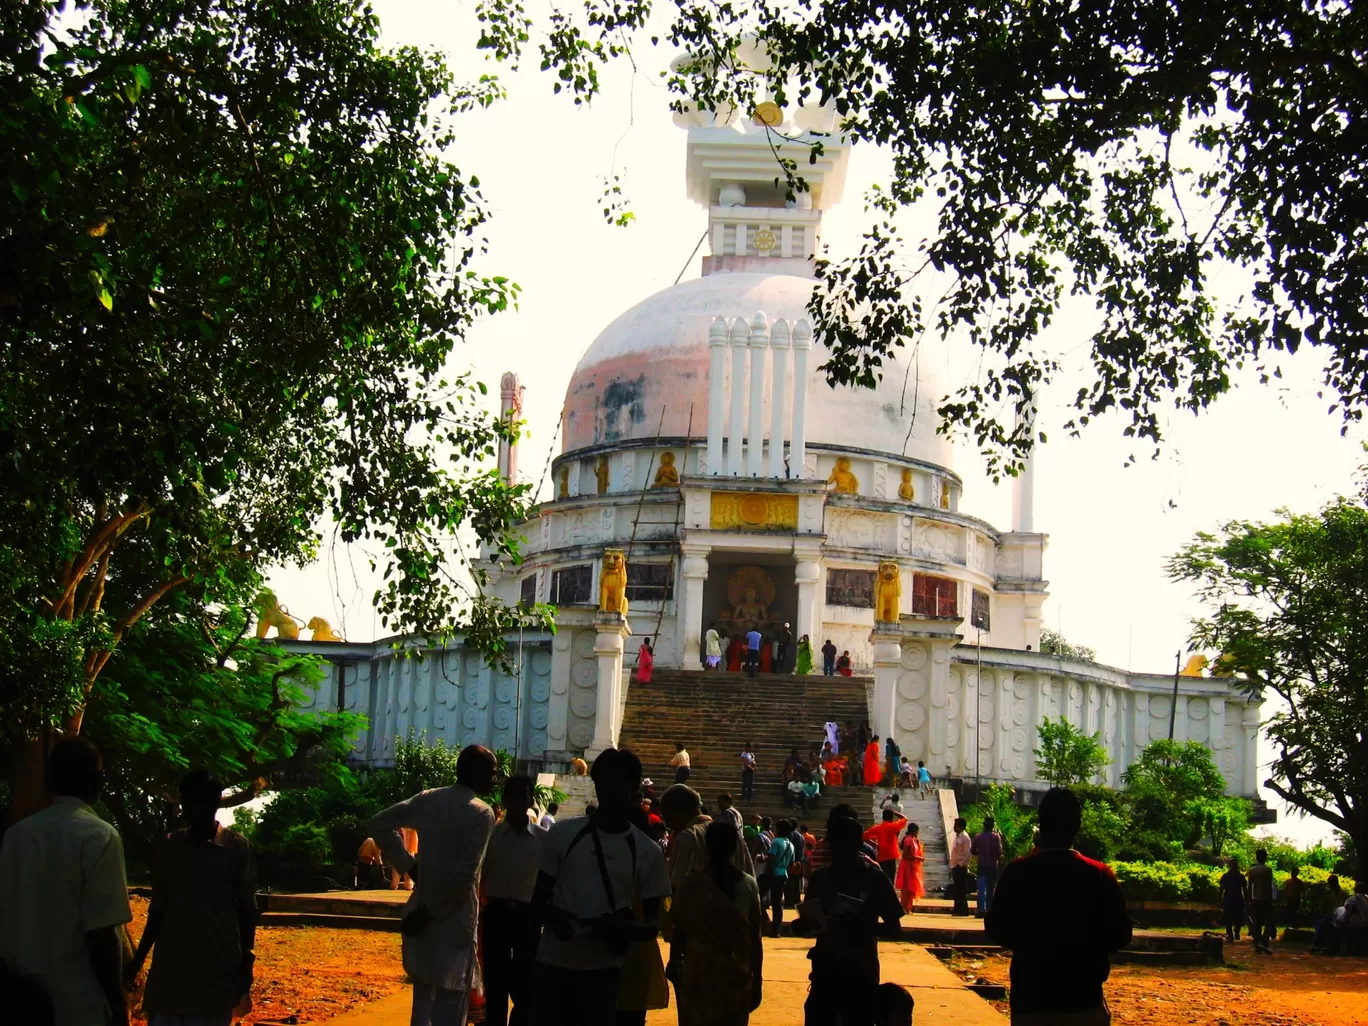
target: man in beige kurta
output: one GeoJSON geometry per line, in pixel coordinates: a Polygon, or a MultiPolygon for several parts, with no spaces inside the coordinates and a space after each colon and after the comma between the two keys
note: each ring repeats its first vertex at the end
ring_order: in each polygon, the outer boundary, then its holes
{"type": "Polygon", "coordinates": [[[493,753],[479,745],[462,748],[457,765],[457,785],[425,791],[376,815],[367,826],[391,865],[414,878],[415,887],[405,907],[402,947],[404,969],[414,983],[411,1026],[465,1026],[474,971],[478,908],[477,889],[483,856],[495,822],[494,812],[478,797],[490,792],[497,767],[493,753]],[[400,830],[407,828],[417,832],[421,859],[407,852],[400,830]]]}

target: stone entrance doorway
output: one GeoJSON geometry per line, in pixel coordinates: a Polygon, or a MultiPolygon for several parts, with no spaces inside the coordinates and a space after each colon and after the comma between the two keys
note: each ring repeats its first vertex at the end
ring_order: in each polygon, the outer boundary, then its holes
{"type": "MultiPolygon", "coordinates": [[[[723,638],[724,654],[730,639],[743,636],[752,628],[759,630],[768,645],[777,637],[784,623],[789,623],[796,643],[797,595],[794,576],[794,565],[791,559],[767,557],[751,553],[712,552],[709,556],[709,572],[704,591],[701,633],[706,634],[708,627],[715,627],[723,638]]],[[[793,646],[789,648],[786,670],[792,667],[794,656],[793,646]]]]}

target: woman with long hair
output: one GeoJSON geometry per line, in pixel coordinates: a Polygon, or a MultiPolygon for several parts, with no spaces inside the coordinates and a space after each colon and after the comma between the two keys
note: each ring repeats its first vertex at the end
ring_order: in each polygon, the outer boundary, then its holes
{"type": "Polygon", "coordinates": [[[649,638],[643,638],[637,654],[636,667],[636,682],[643,684],[650,684],[652,675],[654,659],[652,646],[649,638]]]}
{"type": "Polygon", "coordinates": [[[673,938],[671,976],[677,985],[679,1026],[745,1026],[762,999],[762,916],[757,881],[736,868],[733,861],[740,835],[730,822],[721,821],[710,824],[705,832],[706,864],[690,872],[672,899],[673,938]]]}
{"type": "Polygon", "coordinates": [[[909,915],[914,913],[916,900],[925,895],[924,871],[924,846],[919,836],[919,826],[915,823],[909,823],[901,843],[901,859],[896,879],[896,886],[899,892],[902,906],[909,915]]]}
{"type": "Polygon", "coordinates": [[[795,675],[807,675],[813,672],[813,657],[811,644],[809,636],[805,634],[798,640],[795,670],[795,675]]]}
{"type": "Polygon", "coordinates": [[[865,786],[875,786],[879,784],[883,775],[878,734],[874,735],[869,742],[865,750],[863,766],[863,782],[865,786]]]}

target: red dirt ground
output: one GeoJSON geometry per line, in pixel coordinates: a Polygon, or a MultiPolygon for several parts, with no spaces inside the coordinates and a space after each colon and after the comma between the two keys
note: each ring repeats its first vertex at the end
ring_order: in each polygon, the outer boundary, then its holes
{"type": "MultiPolygon", "coordinates": [[[[1361,1026],[1368,1021],[1368,963],[1361,959],[1312,956],[1299,949],[1255,957],[1248,942],[1225,946],[1226,965],[1206,967],[1144,967],[1125,965],[1113,967],[1105,992],[1115,1026],[1361,1026]]],[[[1008,956],[980,958],[955,958],[949,966],[964,978],[979,977],[988,982],[1008,984],[1008,956]]],[[[1008,1003],[994,1002],[1005,1014],[1008,1003]]]]}
{"type": "MultiPolygon", "coordinates": [[[[406,986],[400,959],[400,936],[396,933],[382,933],[363,930],[308,927],[259,927],[256,936],[257,957],[252,1011],[237,1023],[264,1024],[287,1022],[314,1023],[336,1016],[365,1002],[384,997],[406,986]]],[[[128,929],[135,944],[141,935],[146,919],[147,901],[136,897],[132,899],[134,918],[128,929]]]]}

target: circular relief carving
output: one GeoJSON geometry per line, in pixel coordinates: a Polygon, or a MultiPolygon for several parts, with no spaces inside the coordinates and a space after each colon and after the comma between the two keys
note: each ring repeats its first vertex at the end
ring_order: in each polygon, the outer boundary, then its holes
{"type": "Polygon", "coordinates": [[[913,701],[920,700],[926,693],[926,681],[923,675],[910,671],[902,673],[899,678],[898,685],[899,694],[904,698],[913,701]]]}
{"type": "Polygon", "coordinates": [[[474,730],[479,722],[479,715],[478,710],[471,708],[467,708],[462,717],[463,726],[468,730],[474,730]]]}
{"type": "Polygon", "coordinates": [[[497,750],[511,751],[514,747],[512,734],[505,732],[499,732],[494,735],[492,739],[492,746],[497,750]]]}
{"type": "Polygon", "coordinates": [[[1207,721],[1204,720],[1200,721],[1190,721],[1187,725],[1187,734],[1188,740],[1202,742],[1206,742],[1208,738],[1209,726],[1207,721]]]}
{"type": "Polygon", "coordinates": [[[1040,694],[1044,697],[1048,698],[1054,694],[1055,687],[1053,679],[1047,679],[1040,681],[1040,694]]]}
{"type": "Polygon", "coordinates": [[[1025,699],[1029,696],[1031,689],[1031,684],[1027,676],[1023,674],[1017,674],[1014,680],[1013,687],[1013,692],[1016,698],[1021,699],[1025,699]]]}
{"type": "Polygon", "coordinates": [[[1027,711],[1024,705],[1020,704],[1013,705],[1012,718],[1013,723],[1019,726],[1026,722],[1027,715],[1027,711]]]}
{"type": "Polygon", "coordinates": [[[559,726],[555,728],[548,728],[548,733],[550,738],[558,742],[565,738],[565,728],[559,726]]]}
{"type": "Polygon", "coordinates": [[[1237,770],[1237,760],[1235,750],[1224,750],[1219,757],[1219,763],[1223,773],[1228,778],[1237,770]]]}
{"type": "Polygon", "coordinates": [[[1070,700],[1077,701],[1080,697],[1082,693],[1082,687],[1077,681],[1070,681],[1068,685],[1068,695],[1070,700]]]}
{"type": "Polygon", "coordinates": [[[535,675],[544,676],[550,673],[552,662],[551,654],[543,649],[533,653],[531,660],[531,665],[532,671],[535,675]]]}
{"type": "Polygon", "coordinates": [[[991,732],[985,730],[979,734],[978,741],[978,746],[981,751],[991,749],[993,740],[991,732]]]}
{"type": "Polygon", "coordinates": [[[1012,768],[1013,776],[1017,779],[1025,779],[1026,773],[1026,761],[1024,756],[1017,755],[1012,763],[1012,768]]]}
{"type": "Polygon", "coordinates": [[[1134,700],[1135,704],[1135,711],[1142,714],[1147,711],[1149,703],[1149,697],[1145,695],[1136,695],[1134,700]]]}
{"type": "Polygon", "coordinates": [[[575,655],[583,659],[594,659],[595,636],[593,632],[585,630],[575,632],[573,647],[575,655]]]}
{"type": "Polygon", "coordinates": [[[1163,719],[1155,718],[1150,721],[1149,734],[1151,740],[1161,740],[1167,738],[1167,722],[1163,719]]]}
{"type": "Polygon", "coordinates": [[[933,657],[936,664],[945,664],[949,659],[949,653],[947,648],[942,647],[942,648],[937,649],[933,657]]]}
{"type": "Polygon", "coordinates": [[[527,746],[531,755],[536,756],[542,755],[547,750],[547,735],[540,730],[531,734],[527,742],[527,746]]]}
{"type": "Polygon", "coordinates": [[[589,745],[593,738],[593,723],[581,720],[576,720],[569,726],[569,739],[572,745],[578,748],[583,748],[589,745]]]}
{"type": "Polygon", "coordinates": [[[979,697],[978,708],[978,713],[979,721],[986,725],[991,725],[995,717],[995,710],[993,700],[991,696],[984,695],[979,697]]]}
{"type": "Polygon", "coordinates": [[[1171,703],[1170,699],[1162,697],[1156,697],[1150,699],[1149,706],[1149,711],[1151,716],[1156,719],[1167,719],[1170,713],[1171,703]]]}
{"type": "Polygon", "coordinates": [[[533,702],[545,702],[548,698],[551,690],[549,681],[544,678],[537,678],[530,683],[529,696],[533,702]]]}
{"type": "Polygon", "coordinates": [[[482,664],[482,656],[478,653],[474,651],[465,653],[464,662],[464,675],[468,677],[473,677],[478,675],[482,664]]]}
{"type": "Polygon", "coordinates": [[[908,731],[917,731],[925,724],[926,718],[925,710],[921,706],[913,704],[904,704],[899,709],[897,719],[899,728],[908,731]]]}
{"type": "Polygon", "coordinates": [[[498,682],[495,688],[495,694],[497,701],[504,703],[512,701],[514,694],[514,683],[511,679],[505,678],[501,678],[498,682]]]}
{"type": "Polygon", "coordinates": [[[470,705],[476,705],[479,701],[480,684],[477,678],[471,678],[467,677],[463,689],[466,703],[470,705]]]}
{"type": "Polygon", "coordinates": [[[495,709],[493,716],[493,721],[496,728],[500,730],[507,730],[511,728],[513,720],[511,710],[506,706],[500,706],[495,709]]]}
{"type": "Polygon", "coordinates": [[[571,632],[565,631],[556,635],[553,641],[553,645],[557,651],[564,651],[570,648],[572,641],[571,632]]]}
{"type": "Polygon", "coordinates": [[[592,717],[596,710],[596,693],[585,690],[574,692],[570,700],[570,707],[575,716],[586,717],[592,717]]]}
{"type": "Polygon", "coordinates": [[[1188,700],[1187,710],[1189,719],[1194,720],[1206,720],[1209,711],[1207,699],[1193,698],[1188,700]]]}
{"type": "Polygon", "coordinates": [[[904,755],[910,760],[914,762],[922,757],[924,750],[923,741],[919,738],[912,737],[900,743],[900,747],[904,755]]]}
{"type": "Polygon", "coordinates": [[[762,496],[753,494],[742,495],[738,505],[738,512],[743,521],[752,525],[760,525],[767,522],[768,506],[767,500],[762,496]]]}
{"type": "Polygon", "coordinates": [[[571,675],[574,683],[580,687],[586,688],[595,686],[597,682],[597,668],[593,662],[589,661],[576,662],[571,675]]]}
{"type": "Polygon", "coordinates": [[[550,684],[550,689],[553,694],[560,695],[564,695],[569,689],[569,682],[563,679],[555,679],[550,684]]]}
{"type": "Polygon", "coordinates": [[[1024,727],[1018,726],[1011,731],[1011,745],[1014,750],[1020,752],[1025,750],[1027,742],[1027,735],[1024,727]]]}
{"type": "Polygon", "coordinates": [[[536,706],[530,712],[529,717],[529,721],[532,727],[537,730],[542,730],[547,727],[549,720],[549,712],[544,706],[536,706]]]}
{"type": "Polygon", "coordinates": [[[960,713],[961,703],[960,694],[957,692],[953,692],[948,696],[947,707],[947,716],[952,721],[958,719],[960,713]]]}
{"type": "Polygon", "coordinates": [[[924,645],[917,643],[910,643],[903,646],[901,661],[904,668],[911,671],[919,670],[925,666],[927,661],[927,653],[924,645]]]}

